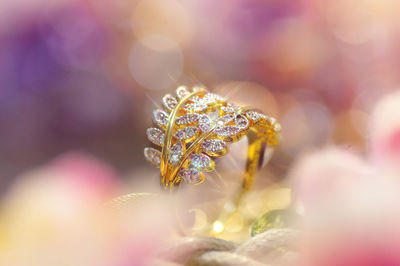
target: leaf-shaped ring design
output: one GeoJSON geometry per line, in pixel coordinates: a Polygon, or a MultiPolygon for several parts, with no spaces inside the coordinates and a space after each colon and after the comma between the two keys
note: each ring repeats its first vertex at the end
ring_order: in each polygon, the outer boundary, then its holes
{"type": "Polygon", "coordinates": [[[242,107],[229,103],[225,97],[209,92],[203,88],[196,87],[191,91],[184,86],[179,86],[176,91],[177,97],[167,94],[162,98],[163,109],[158,109],[153,112],[153,120],[158,127],[148,128],[147,133],[148,139],[154,144],[161,147],[161,150],[149,147],[144,148],[145,159],[160,168],[161,184],[166,188],[173,188],[183,181],[190,184],[198,184],[204,181],[208,173],[215,169],[214,158],[223,156],[228,153],[228,144],[239,140],[244,136],[248,136],[249,144],[246,166],[243,181],[243,188],[246,190],[250,188],[253,182],[254,176],[263,158],[266,147],[274,147],[279,145],[281,125],[273,118],[267,116],[255,108],[247,107],[242,107]]]}

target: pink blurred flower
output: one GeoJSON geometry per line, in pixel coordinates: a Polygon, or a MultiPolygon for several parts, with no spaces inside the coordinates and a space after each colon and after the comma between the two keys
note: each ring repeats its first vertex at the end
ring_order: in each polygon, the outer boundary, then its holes
{"type": "Polygon", "coordinates": [[[360,183],[363,176],[367,170],[367,166],[360,157],[353,153],[344,149],[331,147],[321,151],[310,153],[300,158],[291,171],[291,175],[295,182],[295,197],[300,200],[305,210],[311,210],[322,206],[333,196],[337,197],[346,189],[360,183]]]}
{"type": "Polygon", "coordinates": [[[304,208],[305,230],[305,236],[303,246],[303,265],[400,265],[400,257],[398,250],[400,243],[400,229],[398,225],[400,221],[400,173],[399,163],[400,131],[400,93],[395,93],[384,98],[379,102],[373,113],[370,134],[370,141],[371,145],[370,156],[362,156],[343,148],[329,148],[309,154],[299,160],[291,172],[291,176],[295,184],[295,196],[304,208]]]}
{"type": "Polygon", "coordinates": [[[400,99],[400,92],[396,92],[385,97],[376,105],[371,121],[370,138],[371,154],[372,160],[380,164],[390,164],[393,166],[400,165],[400,105],[399,107],[400,99]]]}
{"type": "Polygon", "coordinates": [[[115,266],[148,265],[154,260],[161,248],[164,241],[169,239],[172,225],[170,217],[170,202],[169,198],[139,196],[124,204],[116,206],[103,205],[115,196],[122,193],[118,185],[116,173],[110,166],[93,157],[79,153],[70,153],[59,157],[44,166],[27,172],[21,176],[4,197],[0,211],[0,265],[15,266],[29,266],[36,265],[44,266],[63,265],[86,266],[90,265],[103,266],[115,266]]]}
{"type": "Polygon", "coordinates": [[[86,193],[93,193],[98,196],[103,197],[109,197],[117,192],[118,186],[118,176],[115,170],[105,163],[94,157],[78,152],[69,152],[53,159],[48,166],[52,169],[63,174],[60,178],[64,178],[64,181],[69,183],[73,186],[75,186],[75,191],[80,190],[86,193]]]}

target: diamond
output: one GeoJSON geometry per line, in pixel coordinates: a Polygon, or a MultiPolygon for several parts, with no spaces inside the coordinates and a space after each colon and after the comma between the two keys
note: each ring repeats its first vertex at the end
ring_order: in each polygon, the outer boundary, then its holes
{"type": "Polygon", "coordinates": [[[248,110],[250,111],[246,111],[245,114],[249,119],[255,122],[257,122],[261,117],[261,115],[257,112],[253,110],[248,110]]]}
{"type": "Polygon", "coordinates": [[[235,119],[235,116],[230,114],[226,115],[225,115],[219,118],[217,121],[218,126],[222,126],[230,122],[235,119]]]}
{"type": "Polygon", "coordinates": [[[207,152],[217,152],[225,149],[226,147],[226,145],[224,141],[223,140],[215,139],[208,139],[210,140],[205,140],[201,145],[203,149],[207,152]]]}
{"type": "Polygon", "coordinates": [[[234,113],[238,111],[239,109],[239,107],[235,105],[231,104],[227,104],[226,106],[222,106],[221,109],[224,113],[234,113]]]}
{"type": "Polygon", "coordinates": [[[249,126],[249,122],[247,118],[244,116],[240,114],[238,114],[235,119],[235,122],[237,126],[241,129],[244,129],[248,127],[249,126]]]}
{"type": "Polygon", "coordinates": [[[182,98],[190,94],[189,93],[189,92],[185,86],[179,86],[176,91],[176,93],[178,97],[179,98],[181,99],[182,98]]]}
{"type": "Polygon", "coordinates": [[[202,101],[206,104],[210,104],[216,102],[216,100],[211,93],[207,93],[202,99],[202,101]]]}
{"type": "Polygon", "coordinates": [[[199,171],[193,168],[188,168],[190,169],[184,169],[180,170],[179,175],[184,181],[190,184],[195,184],[199,183],[204,180],[204,175],[199,171]]]}
{"type": "Polygon", "coordinates": [[[159,109],[153,111],[153,121],[160,126],[164,126],[168,124],[169,119],[169,115],[164,111],[159,109]]]}
{"type": "Polygon", "coordinates": [[[191,166],[196,168],[199,169],[206,169],[211,167],[212,162],[209,156],[206,155],[202,153],[194,153],[196,154],[191,154],[189,157],[190,162],[191,160],[191,166]]]}
{"type": "Polygon", "coordinates": [[[174,165],[177,165],[179,162],[181,156],[183,152],[183,146],[181,142],[182,141],[179,141],[176,143],[170,148],[169,153],[169,162],[174,165]]]}
{"type": "Polygon", "coordinates": [[[197,133],[199,129],[196,127],[192,127],[190,126],[182,129],[180,129],[174,134],[175,138],[181,140],[185,139],[189,139],[195,136],[197,133]]]}
{"type": "Polygon", "coordinates": [[[193,113],[189,113],[177,118],[175,123],[178,125],[181,125],[190,124],[198,120],[200,116],[199,114],[193,113]]]}
{"type": "Polygon", "coordinates": [[[149,140],[153,143],[157,145],[162,145],[164,141],[164,135],[163,131],[157,128],[149,128],[146,133],[149,140]]]}
{"type": "Polygon", "coordinates": [[[224,137],[229,137],[237,134],[240,130],[240,128],[236,126],[231,126],[229,125],[224,127],[218,128],[216,128],[214,132],[218,135],[224,137]]]}
{"type": "Polygon", "coordinates": [[[199,129],[203,132],[205,132],[209,130],[211,126],[211,118],[207,115],[203,114],[205,115],[201,115],[199,119],[199,129]]]}
{"type": "Polygon", "coordinates": [[[273,124],[277,123],[277,120],[275,118],[269,117],[271,118],[267,118],[270,123],[273,124]]]}
{"type": "Polygon", "coordinates": [[[161,159],[161,152],[158,150],[150,147],[146,147],[144,150],[144,155],[146,159],[147,160],[154,165],[158,167],[159,167],[161,159]]]}
{"type": "Polygon", "coordinates": [[[196,96],[192,98],[192,101],[194,102],[186,104],[183,108],[184,110],[188,111],[197,112],[205,110],[207,108],[207,104],[200,98],[196,96]]]}
{"type": "Polygon", "coordinates": [[[222,102],[226,101],[226,98],[216,94],[212,93],[208,93],[202,98],[203,100],[206,104],[210,104],[215,102],[218,101],[222,102]]]}
{"type": "Polygon", "coordinates": [[[274,126],[274,128],[273,128],[275,132],[280,132],[282,128],[280,124],[278,123],[277,122],[274,126]]]}
{"type": "Polygon", "coordinates": [[[194,92],[196,92],[205,89],[201,86],[194,86],[192,90],[194,92]]]}
{"type": "Polygon", "coordinates": [[[163,97],[162,102],[163,104],[166,109],[170,111],[175,108],[176,104],[177,106],[177,102],[176,98],[175,98],[169,94],[167,94],[163,97]]]}

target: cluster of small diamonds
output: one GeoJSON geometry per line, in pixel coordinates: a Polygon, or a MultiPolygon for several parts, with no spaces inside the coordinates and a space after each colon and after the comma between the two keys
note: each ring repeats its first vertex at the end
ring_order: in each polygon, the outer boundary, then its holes
{"type": "MultiPolygon", "coordinates": [[[[274,130],[279,131],[281,126],[270,118],[254,110],[249,110],[241,113],[239,107],[233,104],[227,103],[225,98],[213,93],[209,93],[201,94],[197,96],[187,97],[190,93],[186,87],[181,86],[176,90],[177,98],[169,94],[165,95],[162,100],[164,110],[158,109],[153,112],[153,120],[160,128],[149,128],[147,131],[147,136],[150,141],[155,144],[162,147],[164,144],[165,133],[164,131],[170,120],[170,113],[177,105],[182,98],[188,99],[182,106],[183,113],[176,117],[171,140],[172,144],[168,151],[168,163],[177,167],[183,166],[178,173],[179,177],[188,183],[200,183],[204,178],[204,172],[212,171],[214,166],[212,157],[224,155],[227,151],[227,142],[232,141],[234,137],[241,136],[240,133],[245,131],[252,124],[258,123],[261,120],[269,121],[274,126],[274,130]],[[188,163],[183,165],[182,157],[188,146],[191,142],[202,134],[209,134],[207,138],[203,141],[195,151],[187,157],[188,163]]],[[[145,158],[153,164],[159,167],[161,160],[161,152],[156,149],[148,147],[144,151],[145,158]]],[[[193,91],[197,91],[200,88],[194,88],[193,91]]]]}

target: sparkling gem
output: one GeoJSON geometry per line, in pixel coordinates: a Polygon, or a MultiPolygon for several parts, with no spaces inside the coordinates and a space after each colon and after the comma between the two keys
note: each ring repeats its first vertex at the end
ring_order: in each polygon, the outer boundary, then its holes
{"type": "Polygon", "coordinates": [[[211,161],[210,157],[202,153],[194,153],[189,156],[189,160],[191,161],[191,166],[200,169],[206,169],[210,167],[211,165],[211,161]]]}
{"type": "Polygon", "coordinates": [[[192,127],[190,126],[182,129],[180,129],[174,134],[175,138],[181,140],[185,139],[189,139],[196,135],[199,129],[196,127],[192,127]]]}
{"type": "Polygon", "coordinates": [[[219,112],[217,109],[216,111],[208,113],[208,115],[212,121],[217,121],[217,120],[219,117],[219,112]]]}
{"type": "Polygon", "coordinates": [[[236,135],[240,130],[240,128],[236,126],[232,126],[228,125],[228,126],[217,128],[216,128],[214,132],[218,135],[224,137],[228,137],[236,135]]]}
{"type": "MultiPolygon", "coordinates": [[[[271,119],[267,116],[261,113],[259,113],[260,118],[265,119],[263,120],[268,120],[271,119]]],[[[272,119],[273,119],[273,118],[272,117],[272,119]]]]}
{"type": "Polygon", "coordinates": [[[198,120],[200,116],[199,114],[193,113],[189,113],[177,118],[175,122],[177,125],[181,125],[190,124],[198,120]]]}
{"type": "Polygon", "coordinates": [[[205,89],[203,87],[199,86],[194,86],[192,90],[194,92],[196,92],[205,89]]]}
{"type": "Polygon", "coordinates": [[[274,126],[274,131],[276,132],[280,132],[281,130],[281,125],[278,123],[277,122],[274,126]]]}
{"type": "Polygon", "coordinates": [[[160,145],[162,145],[164,141],[164,135],[163,131],[157,128],[149,128],[146,133],[149,140],[155,144],[160,145]]]}
{"type": "Polygon", "coordinates": [[[217,121],[218,126],[222,126],[230,122],[235,119],[235,116],[230,114],[226,115],[225,115],[219,118],[217,121]]]}
{"type": "Polygon", "coordinates": [[[169,115],[165,112],[162,110],[158,109],[153,111],[153,121],[157,124],[161,126],[164,126],[168,124],[169,119],[169,115]]]}
{"type": "Polygon", "coordinates": [[[212,120],[211,122],[211,118],[207,115],[203,114],[205,115],[201,115],[199,119],[199,127],[202,132],[205,132],[209,130],[211,126],[212,120]]]}
{"type": "Polygon", "coordinates": [[[234,113],[238,111],[239,109],[239,107],[235,105],[231,104],[227,104],[226,106],[222,106],[221,109],[224,113],[234,113]]]}
{"type": "Polygon", "coordinates": [[[235,122],[237,126],[241,129],[244,129],[248,127],[249,126],[249,122],[247,118],[245,116],[238,114],[235,119],[235,122]]]}
{"type": "Polygon", "coordinates": [[[189,92],[185,86],[179,86],[176,91],[178,98],[182,98],[188,95],[189,93],[189,92]]]}
{"type": "Polygon", "coordinates": [[[180,170],[179,175],[184,181],[190,184],[195,184],[200,182],[203,180],[203,176],[201,172],[196,169],[192,168],[188,168],[190,169],[184,169],[180,170]]]}
{"type": "Polygon", "coordinates": [[[177,100],[172,96],[169,94],[167,94],[163,97],[162,102],[165,108],[171,111],[177,104],[177,100]]]}
{"type": "Polygon", "coordinates": [[[209,104],[217,102],[216,101],[216,100],[211,93],[207,93],[202,99],[202,100],[205,104],[209,104]]]}
{"type": "Polygon", "coordinates": [[[161,152],[158,150],[150,147],[146,147],[144,150],[144,155],[147,161],[148,161],[154,165],[158,167],[159,167],[161,159],[161,152]]]}
{"type": "Polygon", "coordinates": [[[177,165],[183,152],[183,146],[181,142],[182,141],[179,141],[176,143],[170,148],[169,153],[169,162],[173,164],[173,165],[177,165]]]}
{"type": "Polygon", "coordinates": [[[271,117],[267,119],[269,120],[268,121],[272,124],[273,124],[277,123],[276,119],[271,117]]]}
{"type": "Polygon", "coordinates": [[[208,152],[217,152],[225,149],[226,148],[226,144],[223,140],[215,139],[209,139],[204,141],[203,141],[201,145],[204,150],[208,152]]]}
{"type": "Polygon", "coordinates": [[[223,97],[219,95],[212,93],[208,93],[203,97],[203,101],[208,104],[215,103],[213,102],[220,101],[226,101],[226,98],[223,97]]]}
{"type": "Polygon", "coordinates": [[[257,122],[261,117],[259,113],[253,110],[248,110],[250,111],[246,111],[245,114],[249,119],[255,122],[257,122]]]}
{"type": "Polygon", "coordinates": [[[190,103],[189,103],[184,106],[183,109],[187,111],[197,112],[205,110],[207,108],[207,104],[202,101],[203,100],[197,97],[193,97],[192,101],[194,102],[190,103]]]}

